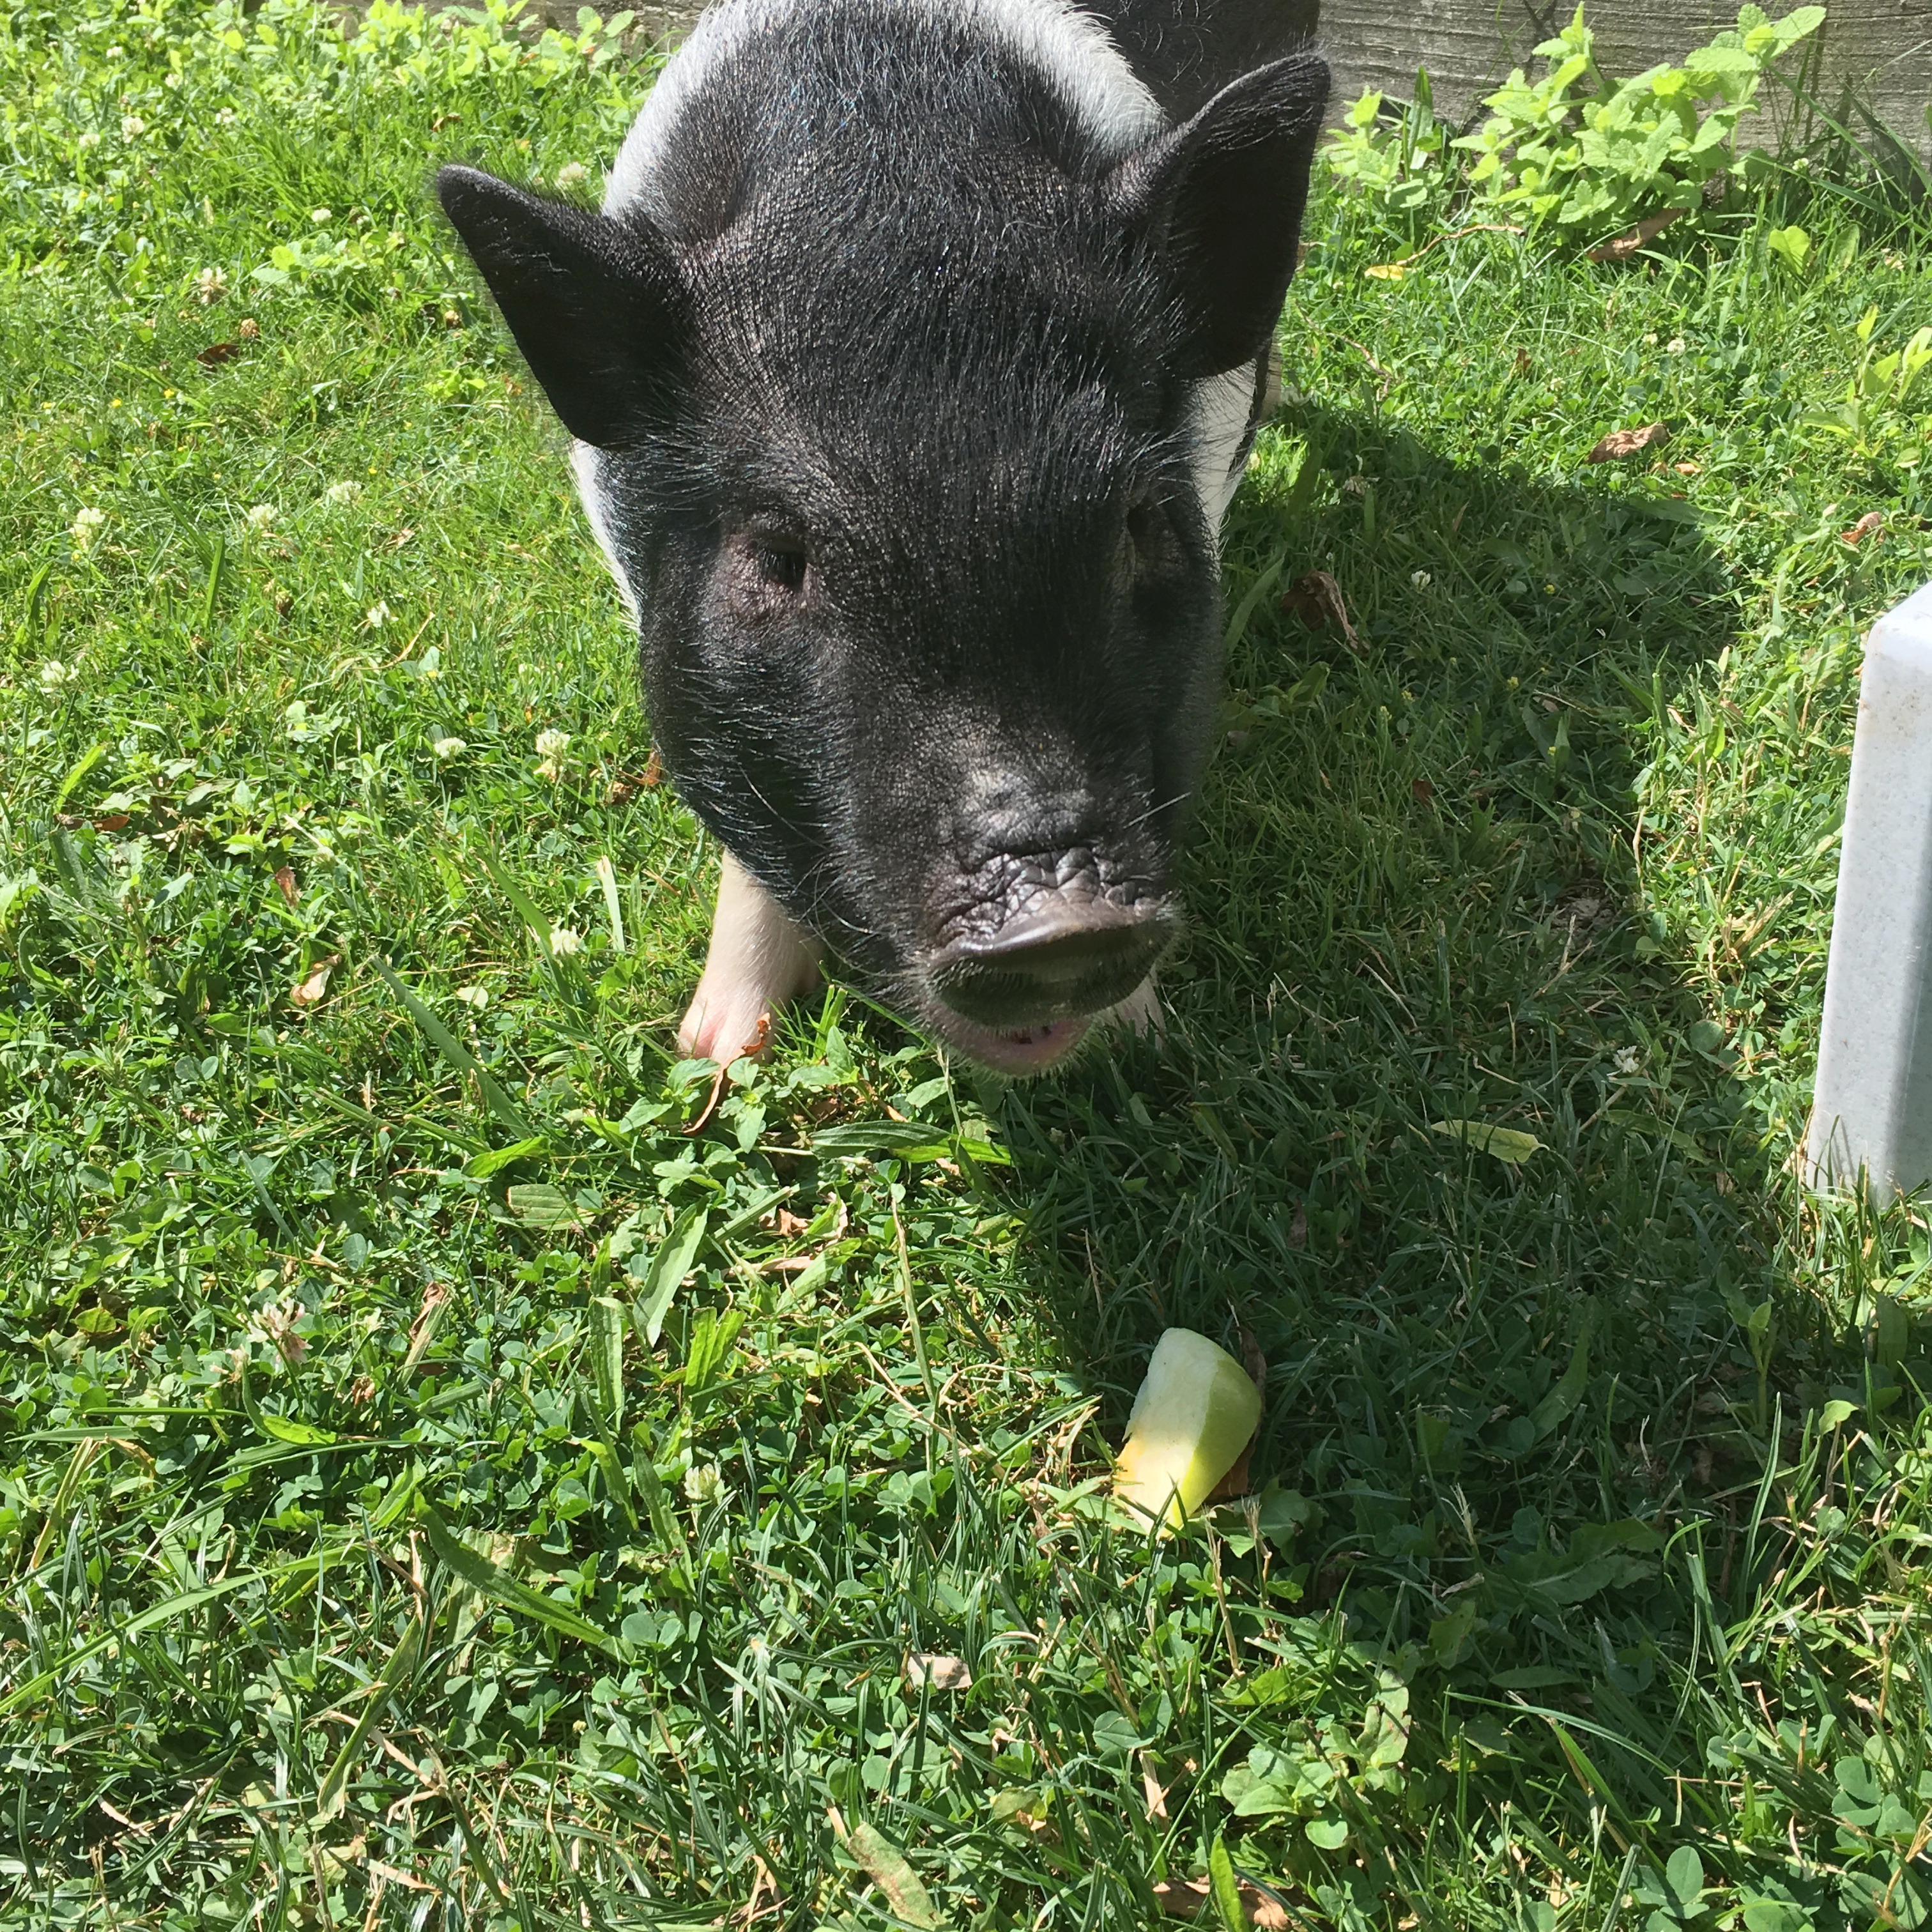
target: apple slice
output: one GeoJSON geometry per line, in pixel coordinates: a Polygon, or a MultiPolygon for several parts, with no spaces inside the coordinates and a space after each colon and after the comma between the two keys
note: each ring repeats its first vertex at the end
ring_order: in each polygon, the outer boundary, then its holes
{"type": "Polygon", "coordinates": [[[1168,1328],[1156,1344],[1130,1417],[1128,1432],[1114,1470],[1114,1494],[1118,1499],[1167,1528],[1177,1527],[1207,1498],[1237,1461],[1256,1430],[1262,1405],[1255,1383],[1241,1364],[1202,1335],[1184,1328],[1168,1328]]]}

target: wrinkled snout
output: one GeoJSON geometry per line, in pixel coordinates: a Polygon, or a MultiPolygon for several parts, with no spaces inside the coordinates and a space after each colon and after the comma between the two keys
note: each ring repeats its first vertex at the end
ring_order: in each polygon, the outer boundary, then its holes
{"type": "Polygon", "coordinates": [[[1006,920],[992,932],[958,938],[932,958],[929,968],[932,986],[947,1009],[975,1026],[1008,1034],[1052,1028],[1055,1023],[1084,1019],[1126,1000],[1142,985],[1174,935],[1177,922],[1171,909],[1162,901],[1125,904],[1102,898],[1054,895],[1006,920]]]}

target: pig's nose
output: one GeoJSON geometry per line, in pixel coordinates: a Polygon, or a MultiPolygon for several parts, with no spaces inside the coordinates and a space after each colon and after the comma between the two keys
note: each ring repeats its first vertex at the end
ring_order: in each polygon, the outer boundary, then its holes
{"type": "Polygon", "coordinates": [[[993,935],[956,940],[934,958],[931,968],[934,986],[946,1005],[967,1019],[995,1030],[1010,1030],[1094,1014],[1125,999],[1141,985],[1175,934],[1176,921],[1165,906],[1124,907],[1103,901],[1048,900],[1044,905],[1004,923],[993,935]]]}

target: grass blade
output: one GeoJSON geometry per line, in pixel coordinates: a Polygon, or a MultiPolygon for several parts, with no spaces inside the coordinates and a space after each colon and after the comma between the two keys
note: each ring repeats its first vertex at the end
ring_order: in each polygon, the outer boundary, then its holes
{"type": "Polygon", "coordinates": [[[375,970],[402,1004],[412,1019],[454,1070],[475,1077],[490,1112],[521,1141],[536,1138],[531,1125],[500,1084],[426,1005],[407,988],[387,963],[379,959],[370,962],[375,970]]]}
{"type": "Polygon", "coordinates": [[[343,1808],[347,1779],[369,1736],[394,1696],[412,1676],[420,1654],[424,1628],[421,1612],[412,1619],[381,1678],[370,1686],[363,1711],[318,1789],[316,1809],[312,1822],[318,1827],[331,1821],[343,1808]]]}
{"type": "Polygon", "coordinates": [[[471,1587],[505,1606],[621,1661],[622,1652],[611,1637],[568,1607],[517,1581],[501,1568],[461,1542],[428,1502],[418,1502],[417,1514],[438,1559],[471,1587]]]}

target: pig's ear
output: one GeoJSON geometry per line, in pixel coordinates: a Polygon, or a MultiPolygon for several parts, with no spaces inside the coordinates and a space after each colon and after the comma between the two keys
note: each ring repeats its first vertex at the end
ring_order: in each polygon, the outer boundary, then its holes
{"type": "Polygon", "coordinates": [[[1318,56],[1305,52],[1251,72],[1216,94],[1186,123],[1120,164],[1106,184],[1107,196],[1159,262],[1182,335],[1178,347],[1181,373],[1193,377],[1219,374],[1252,360],[1272,331],[1294,268],[1309,174],[1329,90],[1328,68],[1318,56]]]}
{"type": "Polygon", "coordinates": [[[614,448],[634,440],[669,388],[680,356],[681,281],[668,247],[649,228],[545,201],[470,168],[449,165],[440,170],[436,186],[442,207],[476,262],[537,380],[571,434],[593,446],[614,448]]]}

